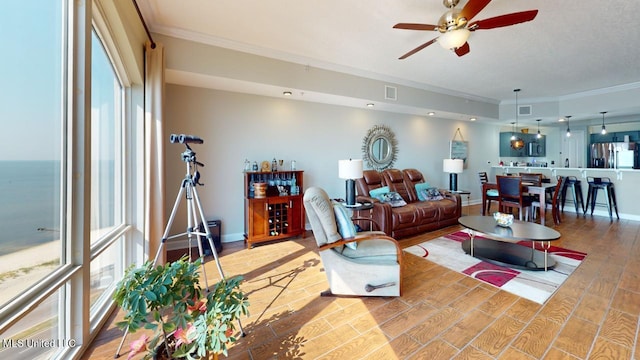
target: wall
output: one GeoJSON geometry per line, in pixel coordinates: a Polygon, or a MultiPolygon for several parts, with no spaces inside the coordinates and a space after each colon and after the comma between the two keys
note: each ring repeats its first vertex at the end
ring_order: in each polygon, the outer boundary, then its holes
{"type": "MultiPolygon", "coordinates": [[[[468,167],[458,177],[459,188],[472,190],[472,201],[479,201],[480,195],[477,171],[487,171],[498,162],[498,127],[470,122],[463,122],[355,108],[236,93],[209,89],[167,84],[165,128],[166,146],[166,212],[170,213],[186,169],[180,155],[185,148],[183,144],[169,144],[169,133],[193,134],[204,139],[204,144],[192,146],[198,160],[206,165],[201,170],[203,187],[197,187],[207,219],[222,219],[223,241],[241,240],[244,232],[244,213],[242,172],[245,158],[252,162],[273,159],[296,160],[298,169],[305,170],[304,187],[321,186],[333,197],[345,197],[344,181],[337,177],[337,164],[340,159],[361,158],[362,141],[369,128],[377,124],[389,125],[395,133],[398,143],[398,159],[394,168],[417,168],[435,186],[448,188],[448,174],[442,173],[442,159],[449,157],[449,143],[458,127],[469,144],[468,167]]],[[[175,219],[171,233],[183,232],[186,227],[186,215],[181,208],[175,219]]]]}

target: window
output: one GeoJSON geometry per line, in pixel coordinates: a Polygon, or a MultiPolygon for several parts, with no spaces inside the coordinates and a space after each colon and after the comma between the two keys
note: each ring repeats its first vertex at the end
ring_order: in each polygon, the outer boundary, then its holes
{"type": "Polygon", "coordinates": [[[0,68],[3,90],[0,99],[0,127],[4,136],[0,142],[0,230],[0,306],[48,275],[61,264],[62,252],[65,242],[61,231],[64,220],[61,215],[63,182],[62,178],[63,106],[64,73],[62,65],[64,57],[64,38],[66,34],[60,31],[63,27],[63,3],[54,1],[3,2],[0,12],[0,42],[5,54],[11,53],[15,56],[2,56],[0,68]]]}
{"type": "Polygon", "coordinates": [[[123,113],[122,104],[124,91],[122,86],[98,35],[94,29],[92,33],[92,48],[91,115],[91,213],[90,222],[92,251],[91,274],[91,304],[93,305],[100,295],[122,275],[122,241],[115,241],[109,236],[111,232],[123,223],[123,162],[123,113]],[[103,248],[94,246],[102,242],[109,247],[98,255],[96,250],[103,248]]]}
{"type": "Polygon", "coordinates": [[[131,34],[137,26],[130,21],[136,14],[132,3],[123,3],[115,7],[103,2],[77,2],[69,0],[26,0],[5,2],[0,5],[0,42],[4,53],[13,55],[0,57],[0,89],[0,130],[4,136],[0,142],[0,340],[0,358],[74,359],[89,343],[88,333],[97,331],[111,304],[111,294],[117,281],[121,278],[128,259],[140,259],[144,250],[140,227],[142,209],[140,196],[125,196],[141,193],[142,181],[133,164],[140,164],[138,145],[142,140],[142,115],[139,111],[144,100],[141,82],[142,44],[129,44],[127,36],[119,39],[113,34],[131,34]],[[135,84],[125,76],[133,77],[139,82],[135,84]]]}

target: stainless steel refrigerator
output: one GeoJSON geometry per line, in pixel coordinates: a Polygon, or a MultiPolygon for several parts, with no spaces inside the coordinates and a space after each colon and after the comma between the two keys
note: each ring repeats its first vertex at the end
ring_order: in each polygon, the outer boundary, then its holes
{"type": "Polygon", "coordinates": [[[590,167],[595,168],[632,168],[636,169],[640,168],[639,159],[639,147],[637,143],[633,142],[616,142],[614,143],[595,143],[591,145],[590,160],[590,167]]]}

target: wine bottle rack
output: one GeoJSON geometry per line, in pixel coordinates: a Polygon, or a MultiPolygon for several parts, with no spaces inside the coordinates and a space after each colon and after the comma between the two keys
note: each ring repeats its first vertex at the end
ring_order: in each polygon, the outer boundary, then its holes
{"type": "Polygon", "coordinates": [[[245,237],[249,248],[258,243],[295,237],[303,234],[305,218],[302,200],[303,178],[303,171],[294,171],[258,172],[244,172],[245,222],[245,237]],[[263,193],[256,191],[261,187],[255,184],[264,184],[265,189],[263,193]]]}

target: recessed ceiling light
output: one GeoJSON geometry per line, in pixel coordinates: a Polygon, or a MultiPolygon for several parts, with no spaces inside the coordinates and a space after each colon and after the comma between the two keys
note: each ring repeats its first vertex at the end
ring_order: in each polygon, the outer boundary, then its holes
{"type": "Polygon", "coordinates": [[[366,106],[369,107],[374,107],[374,104],[372,103],[367,103],[366,106]]]}
{"type": "Polygon", "coordinates": [[[433,116],[435,115],[435,112],[428,112],[428,114],[426,115],[433,116]]]}
{"type": "Polygon", "coordinates": [[[285,96],[291,96],[292,94],[292,92],[290,91],[284,91],[283,94],[285,96]]]}
{"type": "Polygon", "coordinates": [[[478,119],[476,117],[472,117],[471,116],[470,121],[475,121],[478,119]]]}

